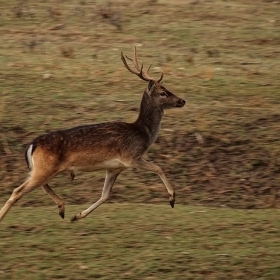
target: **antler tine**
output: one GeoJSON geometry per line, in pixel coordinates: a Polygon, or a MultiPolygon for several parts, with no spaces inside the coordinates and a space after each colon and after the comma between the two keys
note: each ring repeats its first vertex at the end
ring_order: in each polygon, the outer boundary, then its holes
{"type": "Polygon", "coordinates": [[[149,76],[149,71],[152,65],[152,63],[150,63],[150,64],[146,71],[143,72],[143,75],[147,78],[145,79],[151,80],[155,80],[153,78],[149,76]]]}
{"type": "MultiPolygon", "coordinates": [[[[134,48],[134,53],[133,62],[137,70],[140,71],[139,66],[139,64],[137,58],[137,50],[135,46],[134,48]]],[[[141,63],[141,68],[143,68],[143,63],[141,63]]]]}
{"type": "Polygon", "coordinates": [[[141,70],[140,68],[137,57],[137,49],[138,48],[134,47],[134,54],[133,61],[132,59],[134,66],[135,64],[135,68],[139,71],[140,71],[141,78],[143,78],[148,81],[153,80],[154,80],[153,78],[148,75],[149,70],[152,64],[152,62],[149,66],[147,70],[148,71],[143,71],[144,64],[142,62],[141,65],[141,70]]]}
{"type": "Polygon", "coordinates": [[[160,79],[156,82],[160,83],[162,81],[163,77],[163,73],[162,71],[160,79]]]}
{"type": "MultiPolygon", "coordinates": [[[[147,78],[144,74],[143,76],[143,64],[141,64],[141,69],[139,69],[139,65],[137,60],[137,58],[135,62],[135,57],[134,55],[134,59],[131,58],[126,55],[125,56],[121,50],[121,58],[126,68],[132,73],[138,76],[142,79],[146,81],[149,81],[153,79],[148,77],[147,78]],[[138,71],[137,73],[136,71],[131,69],[131,68],[128,64],[126,60],[126,58],[133,62],[133,63],[135,67],[138,71]]],[[[135,54],[135,52],[133,53],[135,54]]]]}
{"type": "MultiPolygon", "coordinates": [[[[143,69],[144,66],[142,62],[140,67],[137,57],[137,50],[135,46],[134,50],[134,54],[133,58],[131,58],[126,55],[125,56],[121,50],[121,58],[126,68],[132,73],[138,76],[143,80],[148,81],[155,80],[151,77],[150,77],[148,73],[152,65],[152,62],[149,66],[146,72],[143,69]],[[138,72],[135,72],[137,71],[131,69],[126,60],[127,59],[131,61],[138,72]]],[[[159,80],[157,81],[159,82],[161,81],[163,77],[163,72],[159,80]]]]}
{"type": "MultiPolygon", "coordinates": [[[[141,70],[143,71],[141,71],[142,76],[146,78],[146,79],[150,81],[151,80],[155,80],[151,77],[150,77],[148,73],[150,68],[152,64],[153,63],[151,63],[146,71],[141,70]]],[[[143,69],[143,65],[142,68],[140,69],[143,69]]]]}
{"type": "MultiPolygon", "coordinates": [[[[132,73],[139,76],[139,73],[131,69],[127,63],[127,62],[124,55],[122,51],[121,52],[121,58],[126,68],[132,73]]],[[[132,59],[126,56],[130,61],[132,59]]]]}
{"type": "Polygon", "coordinates": [[[134,52],[134,54],[133,58],[128,57],[130,56],[125,55],[126,58],[133,62],[133,64],[137,70],[141,72],[141,70],[143,67],[143,63],[141,63],[141,68],[139,65],[137,57],[136,47],[135,47],[134,52]]]}

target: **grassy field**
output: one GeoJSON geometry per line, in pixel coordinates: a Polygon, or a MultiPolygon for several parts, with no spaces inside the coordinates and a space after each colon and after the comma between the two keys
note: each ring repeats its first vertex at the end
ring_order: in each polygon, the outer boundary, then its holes
{"type": "Polygon", "coordinates": [[[61,221],[51,200],[39,189],[22,198],[1,223],[0,238],[0,279],[87,279],[91,278],[110,279],[277,279],[279,272],[279,246],[280,166],[280,78],[280,38],[279,1],[257,0],[211,0],[90,1],[86,0],[74,1],[0,1],[0,207],[4,204],[15,187],[19,186],[28,174],[23,154],[27,143],[40,134],[57,129],[112,120],[133,121],[137,116],[142,93],[147,85],[126,70],[120,59],[120,50],[131,56],[134,45],[138,47],[139,56],[146,66],[152,61],[151,75],[158,77],[164,71],[164,86],[188,102],[184,108],[166,111],[159,137],[148,153],[149,159],[162,167],[176,191],[178,203],[173,210],[168,206],[168,194],[157,175],[132,170],[123,172],[116,182],[110,200],[111,204],[104,205],[85,220],[75,224],[68,223],[70,215],[83,209],[99,198],[105,173],[77,173],[74,181],[70,183],[67,173],[58,176],[49,183],[67,204],[67,216],[65,221],[61,221]]]}
{"type": "MultiPolygon", "coordinates": [[[[15,206],[1,225],[0,238],[1,257],[0,270],[0,279],[184,279],[279,279],[280,269],[279,211],[271,210],[236,210],[225,208],[195,207],[178,205],[173,209],[166,205],[156,205],[115,203],[103,205],[90,216],[84,220],[72,224],[67,221],[62,221],[51,207],[28,207],[24,209],[15,206]]],[[[72,214],[83,209],[85,205],[71,206],[65,209],[72,214]]]]}
{"type": "MultiPolygon", "coordinates": [[[[139,56],[146,64],[153,62],[151,74],[158,78],[162,69],[166,87],[182,98],[186,99],[187,104],[184,108],[167,111],[163,120],[160,137],[150,151],[149,157],[163,168],[174,185],[181,203],[194,203],[217,206],[223,205],[240,208],[263,208],[279,206],[280,155],[279,72],[280,24],[278,14],[279,7],[277,1],[238,1],[120,1],[109,2],[99,1],[92,3],[88,1],[11,1],[2,5],[0,24],[1,39],[0,70],[0,136],[1,192],[4,201],[10,194],[12,189],[24,180],[27,171],[23,156],[25,146],[35,136],[52,130],[84,124],[115,120],[133,121],[137,116],[141,95],[146,85],[125,69],[120,58],[120,50],[130,55],[134,46],[138,46],[139,56]]],[[[165,202],[165,191],[156,176],[137,172],[131,173],[127,172],[118,179],[112,198],[115,202],[165,202]]],[[[72,204],[88,202],[89,193],[99,193],[104,174],[78,174],[71,188],[63,188],[64,199],[72,204]]],[[[49,199],[35,192],[26,200],[21,200],[20,205],[49,205],[49,199]]],[[[69,184],[63,176],[52,181],[52,186],[69,184]]]]}

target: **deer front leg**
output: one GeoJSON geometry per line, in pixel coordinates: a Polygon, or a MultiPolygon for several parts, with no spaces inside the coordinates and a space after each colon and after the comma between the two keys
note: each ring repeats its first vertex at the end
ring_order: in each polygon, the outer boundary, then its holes
{"type": "Polygon", "coordinates": [[[156,173],[160,177],[166,188],[170,196],[169,201],[170,204],[172,208],[174,208],[175,200],[175,192],[174,190],[168,181],[163,171],[160,167],[153,163],[145,161],[145,160],[141,158],[136,161],[133,162],[130,166],[132,167],[141,169],[149,171],[156,173]]]}
{"type": "Polygon", "coordinates": [[[89,214],[95,209],[103,203],[108,199],[113,186],[117,177],[121,172],[123,170],[107,170],[106,172],[106,176],[103,188],[101,197],[97,202],[92,205],[87,209],[73,216],[70,221],[73,222],[80,219],[84,218],[89,214]]]}
{"type": "Polygon", "coordinates": [[[63,202],[58,196],[51,188],[48,184],[46,184],[42,186],[42,188],[52,199],[58,206],[59,211],[59,215],[60,215],[62,219],[64,219],[65,211],[65,206],[63,202]]]}

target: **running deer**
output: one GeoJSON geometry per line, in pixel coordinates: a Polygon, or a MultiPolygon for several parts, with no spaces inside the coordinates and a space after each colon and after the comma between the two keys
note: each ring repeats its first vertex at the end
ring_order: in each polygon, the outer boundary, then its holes
{"type": "Polygon", "coordinates": [[[139,115],[136,121],[132,123],[120,122],[107,122],[98,124],[84,125],[69,129],[55,131],[35,138],[28,146],[25,153],[26,162],[30,170],[30,174],[27,180],[20,186],[14,190],[11,196],[0,211],[0,222],[12,206],[25,194],[30,192],[36,188],[41,186],[44,190],[58,206],[60,216],[64,219],[65,206],[63,202],[51,188],[48,183],[55,175],[63,171],[69,171],[72,179],[74,178],[74,171],[79,170],[87,171],[106,170],[106,175],[101,198],[87,209],[73,216],[70,221],[75,221],[84,218],[108,199],[111,190],[119,174],[124,170],[131,167],[153,172],[159,175],[165,186],[170,196],[169,201],[172,208],[174,207],[175,199],[175,193],[172,187],[168,181],[162,169],[156,165],[143,159],[143,155],[157,138],[164,109],[176,107],[184,107],[185,101],[177,97],[162,85],[163,72],[158,80],[151,78],[148,74],[151,64],[145,72],[143,69],[143,63],[138,62],[135,47],[133,59],[126,56],[121,52],[121,58],[125,66],[129,71],[148,83],[142,98],[139,115]],[[131,61],[135,69],[132,69],[128,64],[128,60],[131,61]]]}

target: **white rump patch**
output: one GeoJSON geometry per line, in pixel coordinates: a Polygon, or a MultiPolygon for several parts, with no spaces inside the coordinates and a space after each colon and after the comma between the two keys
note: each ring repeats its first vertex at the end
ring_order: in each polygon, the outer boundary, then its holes
{"type": "Polygon", "coordinates": [[[26,154],[27,156],[28,165],[30,169],[31,171],[34,165],[32,157],[32,154],[33,144],[32,144],[28,147],[27,152],[26,154]]]}

